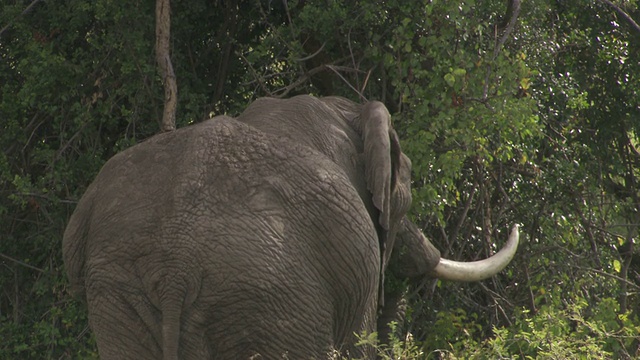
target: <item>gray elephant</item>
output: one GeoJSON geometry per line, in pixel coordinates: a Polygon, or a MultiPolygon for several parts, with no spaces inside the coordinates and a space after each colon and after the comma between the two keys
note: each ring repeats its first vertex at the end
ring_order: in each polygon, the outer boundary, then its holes
{"type": "Polygon", "coordinates": [[[400,272],[410,276],[434,275],[446,279],[474,281],[491,276],[508,264],[519,241],[515,230],[503,251],[478,264],[447,262],[405,216],[411,202],[409,159],[403,154],[386,108],[378,101],[360,105],[339,97],[319,98],[300,96],[285,100],[265,98],[256,100],[236,119],[223,116],[151,138],[120,153],[107,162],[79,202],[64,234],[63,255],[72,290],[87,300],[90,325],[95,334],[101,359],[324,359],[336,354],[374,358],[371,348],[354,346],[357,333],[375,331],[384,271],[389,260],[403,262],[400,272]],[[394,247],[399,251],[391,258],[394,247]]]}

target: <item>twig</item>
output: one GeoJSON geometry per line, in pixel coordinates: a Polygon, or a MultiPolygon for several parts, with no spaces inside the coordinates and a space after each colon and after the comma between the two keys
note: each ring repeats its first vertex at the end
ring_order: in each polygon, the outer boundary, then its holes
{"type": "MultiPolygon", "coordinates": [[[[362,73],[363,71],[356,69],[349,68],[331,65],[326,65],[327,68],[331,70],[342,79],[344,83],[348,85],[359,97],[361,99],[366,100],[366,98],[362,93],[362,92],[357,89],[346,79],[342,76],[338,70],[349,71],[350,71],[358,73],[362,73]]],[[[370,75],[367,75],[367,80],[369,76],[370,75]]]]}
{"type": "Polygon", "coordinates": [[[587,271],[593,272],[595,273],[603,276],[612,278],[640,291],[640,286],[628,280],[612,274],[596,269],[579,266],[573,265],[568,265],[571,267],[582,270],[587,271]]]}
{"type": "MultiPolygon", "coordinates": [[[[288,93],[308,80],[314,75],[327,69],[327,67],[332,65],[325,65],[323,64],[305,72],[299,79],[285,87],[274,92],[274,96],[281,98],[285,97],[288,93]]],[[[350,57],[344,57],[333,62],[334,64],[341,63],[350,57]]]]}
{"type": "Polygon", "coordinates": [[[640,25],[637,24],[634,20],[634,19],[618,6],[612,3],[611,1],[607,0],[599,0],[602,2],[614,8],[614,10],[628,22],[636,31],[640,32],[640,25]]]}
{"type": "MultiPolygon", "coordinates": [[[[489,81],[492,71],[492,64],[498,56],[503,46],[515,27],[520,10],[520,0],[511,0],[508,8],[507,15],[510,15],[508,24],[498,40],[494,49],[493,55],[491,60],[487,66],[487,70],[483,89],[482,99],[469,99],[474,100],[484,104],[489,109],[493,111],[493,108],[487,103],[488,97],[489,81]]],[[[498,36],[496,27],[495,37],[498,36]]]]}
{"type": "Polygon", "coordinates": [[[13,258],[4,254],[0,253],[0,258],[2,258],[18,264],[31,269],[37,271],[41,273],[46,273],[46,271],[28,264],[24,262],[13,258]]]}
{"type": "Polygon", "coordinates": [[[259,76],[254,68],[245,56],[239,51],[235,52],[238,54],[247,65],[253,76],[260,86],[260,87],[264,92],[264,93],[270,95],[268,96],[272,96],[271,92],[269,91],[268,90],[261,76],[259,76]]]}
{"type": "Polygon", "coordinates": [[[368,71],[363,83],[363,84],[359,93],[362,101],[367,101],[366,97],[363,96],[364,90],[365,90],[368,83],[368,81],[370,78],[370,76],[375,67],[373,68],[372,68],[368,71]]]}
{"type": "Polygon", "coordinates": [[[515,27],[517,20],[517,18],[520,12],[520,4],[521,6],[520,0],[511,0],[511,16],[508,24],[494,50],[493,60],[497,57],[502,47],[511,33],[515,27]]]}
{"type": "Polygon", "coordinates": [[[298,62],[303,62],[308,60],[311,59],[319,54],[324,48],[326,44],[326,42],[324,42],[318,50],[312,54],[302,58],[298,59],[293,59],[298,62]]]}
{"type": "Polygon", "coordinates": [[[86,121],[85,123],[81,125],[80,129],[74,133],[64,145],[59,148],[54,157],[53,162],[46,170],[50,170],[48,169],[53,166],[66,150],[71,146],[78,136],[80,136],[83,130],[88,126],[90,122],[86,121]]]}
{"type": "Polygon", "coordinates": [[[476,192],[479,186],[478,182],[474,182],[473,186],[469,194],[462,213],[455,227],[450,235],[450,239],[454,241],[456,240],[461,229],[464,221],[467,219],[467,215],[473,201],[476,192]]]}
{"type": "MultiPolygon", "coordinates": [[[[294,25],[292,19],[290,11],[287,0],[282,0],[284,6],[288,21],[290,28],[291,26],[292,33],[295,33],[294,25]]],[[[262,12],[264,17],[266,18],[266,16],[262,10],[262,6],[261,8],[261,12],[262,12]]]]}
{"type": "Polygon", "coordinates": [[[29,12],[40,0],[33,0],[21,13],[18,17],[12,20],[5,26],[0,30],[0,37],[19,17],[23,16],[29,12]]]}
{"type": "Polygon", "coordinates": [[[294,89],[307,81],[312,76],[326,69],[326,65],[320,65],[306,72],[306,74],[302,76],[297,80],[284,88],[275,92],[279,93],[275,96],[280,98],[285,97],[288,93],[294,89]]]}

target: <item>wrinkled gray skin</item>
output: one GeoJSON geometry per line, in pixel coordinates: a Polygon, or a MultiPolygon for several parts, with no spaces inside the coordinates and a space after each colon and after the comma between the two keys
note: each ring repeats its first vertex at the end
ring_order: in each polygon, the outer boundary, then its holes
{"type": "MultiPolygon", "coordinates": [[[[410,160],[402,153],[386,108],[378,101],[360,105],[338,97],[320,98],[300,96],[288,100],[258,99],[237,119],[220,116],[202,123],[156,136],[110,158],[79,202],[64,235],[63,254],[72,289],[87,300],[90,321],[102,359],[281,359],[321,359],[334,350],[357,356],[373,357],[370,348],[354,350],[355,333],[375,331],[381,279],[398,231],[410,237],[404,218],[410,204],[410,160]]],[[[439,252],[422,237],[417,246],[423,257],[405,259],[409,271],[426,274],[439,262],[439,252]]]]}

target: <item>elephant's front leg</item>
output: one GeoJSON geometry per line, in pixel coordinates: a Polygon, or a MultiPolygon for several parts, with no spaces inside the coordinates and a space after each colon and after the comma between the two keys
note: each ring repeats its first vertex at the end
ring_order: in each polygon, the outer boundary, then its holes
{"type": "Polygon", "coordinates": [[[391,334],[396,337],[400,336],[406,320],[406,313],[408,302],[406,297],[407,286],[402,283],[411,279],[417,279],[429,273],[440,261],[440,253],[424,236],[417,226],[406,218],[404,218],[399,229],[391,258],[386,273],[387,283],[384,290],[384,304],[379,310],[377,324],[378,340],[382,343],[389,343],[391,334]],[[395,321],[395,329],[388,325],[395,321]]]}
{"type": "Polygon", "coordinates": [[[404,327],[406,319],[407,301],[405,287],[403,286],[386,286],[385,289],[384,300],[384,304],[379,311],[377,323],[378,342],[385,344],[391,342],[392,338],[396,338],[401,335],[401,331],[404,327]],[[389,325],[392,323],[396,324],[393,326],[389,325]]]}

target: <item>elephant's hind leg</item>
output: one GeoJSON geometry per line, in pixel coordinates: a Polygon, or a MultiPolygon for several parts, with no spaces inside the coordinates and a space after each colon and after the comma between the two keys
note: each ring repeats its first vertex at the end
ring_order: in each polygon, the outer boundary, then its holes
{"type": "Polygon", "coordinates": [[[105,360],[118,359],[161,359],[161,334],[158,324],[162,323],[159,311],[150,304],[144,294],[126,293],[114,286],[105,287],[95,284],[87,289],[87,294],[90,324],[96,338],[101,359],[105,360]]]}

